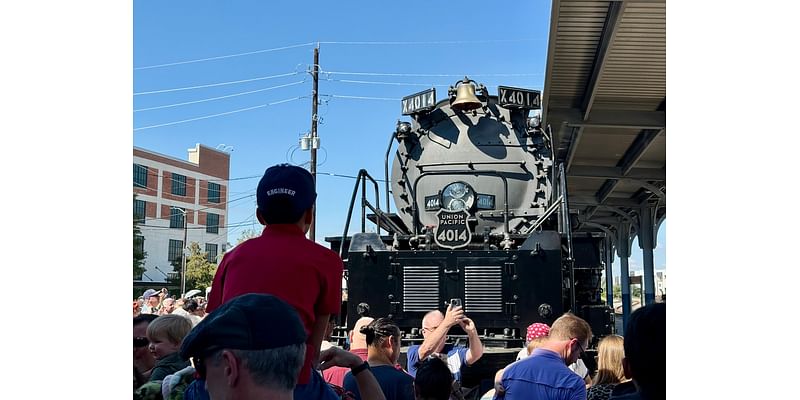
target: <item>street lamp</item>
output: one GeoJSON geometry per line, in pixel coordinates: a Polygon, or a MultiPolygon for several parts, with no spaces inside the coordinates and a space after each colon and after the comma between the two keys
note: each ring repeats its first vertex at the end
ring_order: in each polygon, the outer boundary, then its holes
{"type": "Polygon", "coordinates": [[[181,253],[181,297],[186,291],[185,287],[186,283],[186,279],[185,277],[186,271],[186,254],[188,250],[187,240],[188,226],[187,210],[172,206],[171,208],[179,211],[183,214],[184,224],[184,235],[183,242],[184,246],[181,253]]]}

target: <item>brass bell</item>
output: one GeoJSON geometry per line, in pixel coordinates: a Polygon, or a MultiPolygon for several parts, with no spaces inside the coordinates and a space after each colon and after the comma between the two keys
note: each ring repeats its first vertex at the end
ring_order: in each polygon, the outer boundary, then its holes
{"type": "Polygon", "coordinates": [[[466,111],[476,109],[482,106],[482,104],[476,96],[475,93],[476,89],[474,84],[470,83],[471,81],[465,77],[457,87],[456,99],[451,104],[451,108],[460,111],[466,111]]]}

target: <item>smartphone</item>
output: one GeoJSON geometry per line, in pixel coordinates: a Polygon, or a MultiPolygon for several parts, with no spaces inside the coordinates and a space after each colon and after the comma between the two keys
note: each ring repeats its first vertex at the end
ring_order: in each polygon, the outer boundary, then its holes
{"type": "Polygon", "coordinates": [[[459,307],[463,306],[460,298],[454,298],[450,300],[450,304],[452,308],[459,307]]]}

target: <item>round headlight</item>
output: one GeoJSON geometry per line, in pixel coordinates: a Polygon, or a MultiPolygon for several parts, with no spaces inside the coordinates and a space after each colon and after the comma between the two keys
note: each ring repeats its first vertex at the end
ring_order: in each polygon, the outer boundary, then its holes
{"type": "Polygon", "coordinates": [[[445,187],[442,193],[442,205],[444,209],[452,211],[467,210],[471,209],[475,200],[475,194],[473,189],[467,184],[463,182],[454,182],[445,187]]]}

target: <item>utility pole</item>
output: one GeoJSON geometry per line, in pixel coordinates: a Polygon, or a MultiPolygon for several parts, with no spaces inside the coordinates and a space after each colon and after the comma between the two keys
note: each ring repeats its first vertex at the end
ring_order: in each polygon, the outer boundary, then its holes
{"type": "MultiPolygon", "coordinates": [[[[314,59],[312,76],[313,78],[312,105],[311,132],[311,150],[310,171],[314,180],[316,193],[316,185],[317,149],[319,141],[317,134],[318,110],[317,111],[318,101],[318,83],[319,61],[319,42],[314,49],[314,59]]],[[[315,242],[316,208],[315,205],[312,209],[312,222],[309,231],[309,239],[315,242]]]]}
{"type": "Polygon", "coordinates": [[[188,228],[188,219],[187,215],[188,211],[184,209],[183,211],[184,221],[184,237],[183,241],[184,247],[182,250],[182,256],[181,279],[181,298],[186,292],[186,254],[188,250],[187,238],[188,228]]]}

